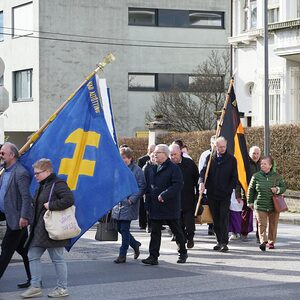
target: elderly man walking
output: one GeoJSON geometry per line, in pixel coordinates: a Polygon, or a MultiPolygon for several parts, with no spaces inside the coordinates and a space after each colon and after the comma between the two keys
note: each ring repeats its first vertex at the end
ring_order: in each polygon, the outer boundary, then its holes
{"type": "Polygon", "coordinates": [[[198,186],[199,172],[197,167],[193,160],[188,158],[183,157],[180,147],[176,144],[169,145],[170,155],[171,161],[179,166],[181,170],[183,177],[184,181],[184,185],[181,194],[181,222],[184,233],[187,240],[187,248],[194,248],[195,221],[194,214],[195,209],[195,205],[199,195],[198,194],[199,187],[198,186]]]}
{"type": "Polygon", "coordinates": [[[23,247],[28,235],[27,230],[32,214],[32,201],[29,190],[30,182],[30,176],[26,169],[17,161],[19,156],[17,147],[13,144],[8,142],[1,147],[0,157],[4,163],[5,171],[0,180],[0,210],[5,216],[7,224],[7,228],[1,245],[0,266],[0,278],[2,277],[15,251],[16,251],[22,256],[24,263],[28,279],[27,282],[18,285],[21,289],[30,286],[31,277],[27,253],[28,249],[23,247]]]}
{"type": "Polygon", "coordinates": [[[208,202],[213,217],[214,227],[217,239],[217,244],[212,250],[219,250],[222,252],[228,252],[228,234],[229,212],[230,202],[232,191],[236,188],[237,182],[237,163],[235,158],[227,152],[227,140],[223,137],[218,137],[216,140],[216,151],[213,153],[210,165],[207,179],[205,185],[204,184],[206,170],[208,166],[209,157],[208,157],[204,166],[200,173],[200,187],[199,185],[200,192],[204,192],[205,188],[207,189],[208,202]]]}
{"type": "Polygon", "coordinates": [[[176,263],[185,263],[187,258],[187,251],[185,245],[185,238],[180,224],[181,198],[181,192],[183,185],[183,178],[179,167],[171,162],[169,158],[169,150],[168,146],[164,144],[160,144],[155,147],[154,153],[154,157],[156,165],[150,167],[146,180],[147,184],[146,195],[146,209],[149,211],[152,227],[149,249],[150,254],[148,258],[142,260],[143,263],[149,265],[157,265],[158,263],[159,252],[161,243],[161,228],[162,224],[167,223],[176,237],[176,242],[178,246],[179,257],[176,263]]]}

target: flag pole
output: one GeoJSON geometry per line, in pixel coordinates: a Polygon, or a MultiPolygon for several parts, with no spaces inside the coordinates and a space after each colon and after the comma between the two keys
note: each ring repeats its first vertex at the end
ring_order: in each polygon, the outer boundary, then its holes
{"type": "MultiPolygon", "coordinates": [[[[218,123],[216,131],[216,138],[218,138],[220,134],[221,129],[224,121],[224,117],[226,112],[226,108],[229,100],[230,98],[230,93],[234,83],[234,79],[232,78],[231,78],[226,96],[226,98],[223,107],[219,122],[218,123]]],[[[205,185],[208,175],[211,163],[213,151],[211,151],[205,174],[204,181],[204,185],[205,185]]],[[[200,192],[194,216],[197,217],[197,214],[199,210],[201,203],[203,192],[200,192]]]]}
{"type": "Polygon", "coordinates": [[[97,64],[97,68],[86,77],[86,78],[74,92],[69,96],[65,102],[60,105],[60,106],[48,119],[35,133],[31,135],[27,142],[24,145],[19,151],[20,156],[29,148],[31,144],[37,140],[43,132],[56,117],[67,104],[67,103],[71,101],[74,96],[78,91],[83,86],[99,71],[103,71],[105,66],[111,62],[115,60],[114,54],[110,53],[103,59],[102,63],[97,64]]]}

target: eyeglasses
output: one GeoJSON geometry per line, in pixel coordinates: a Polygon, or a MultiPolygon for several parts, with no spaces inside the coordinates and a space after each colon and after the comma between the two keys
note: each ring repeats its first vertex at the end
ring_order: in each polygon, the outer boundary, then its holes
{"type": "Polygon", "coordinates": [[[166,152],[158,151],[156,151],[152,153],[156,154],[164,153],[166,152]]]}
{"type": "Polygon", "coordinates": [[[44,171],[34,172],[34,174],[35,176],[40,174],[46,171],[47,170],[42,170],[44,171]]]}

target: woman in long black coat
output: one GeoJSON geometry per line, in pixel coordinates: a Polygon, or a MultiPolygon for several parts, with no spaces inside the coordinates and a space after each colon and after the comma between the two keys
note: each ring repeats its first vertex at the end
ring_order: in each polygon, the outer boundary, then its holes
{"type": "Polygon", "coordinates": [[[26,298],[30,298],[42,295],[41,284],[41,255],[47,250],[55,267],[57,278],[57,287],[47,295],[50,297],[63,297],[68,295],[67,284],[67,266],[63,255],[64,251],[64,247],[68,245],[68,240],[54,240],[50,239],[48,233],[45,228],[44,215],[47,210],[55,211],[63,210],[73,205],[74,201],[73,195],[66,182],[56,176],[53,172],[51,161],[48,159],[41,159],[33,165],[35,178],[39,183],[39,187],[36,192],[33,202],[34,214],[33,224],[32,224],[28,241],[29,245],[29,255],[30,267],[32,275],[31,283],[31,287],[24,292],[21,297],[26,298]]]}

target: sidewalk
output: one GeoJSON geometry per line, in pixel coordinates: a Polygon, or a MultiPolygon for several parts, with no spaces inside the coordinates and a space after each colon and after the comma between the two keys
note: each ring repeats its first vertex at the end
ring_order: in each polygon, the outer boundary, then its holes
{"type": "Polygon", "coordinates": [[[300,225],[300,213],[285,212],[280,214],[279,223],[292,224],[296,225],[300,225]]]}

